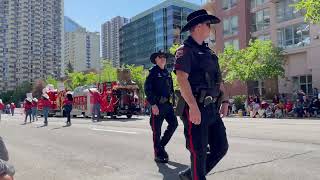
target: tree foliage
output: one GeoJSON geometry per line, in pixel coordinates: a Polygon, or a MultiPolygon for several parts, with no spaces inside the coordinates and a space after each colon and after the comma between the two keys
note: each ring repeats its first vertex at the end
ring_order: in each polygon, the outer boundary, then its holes
{"type": "Polygon", "coordinates": [[[266,41],[256,40],[254,41],[250,41],[248,47],[244,49],[239,50],[235,50],[232,46],[228,46],[224,51],[224,53],[219,55],[219,62],[224,78],[227,82],[231,82],[235,80],[247,81],[254,80],[260,80],[272,78],[284,75],[283,62],[283,58],[281,50],[273,45],[271,41],[266,41]]]}
{"type": "Polygon", "coordinates": [[[75,72],[74,71],[74,69],[71,63],[69,62],[67,65],[66,74],[71,73],[75,72]]]}
{"type": "Polygon", "coordinates": [[[315,24],[320,23],[320,1],[318,0],[301,0],[294,4],[295,8],[297,11],[302,10],[306,11],[305,12],[305,21],[308,21],[315,24]]]}
{"type": "Polygon", "coordinates": [[[180,44],[173,44],[169,49],[170,54],[175,55],[175,54],[177,50],[180,46],[180,44]]]}
{"type": "MultiPolygon", "coordinates": [[[[174,57],[177,50],[181,45],[179,44],[173,44],[169,49],[170,55],[171,53],[174,57]]],[[[172,72],[171,75],[172,75],[174,90],[178,90],[179,88],[179,86],[177,80],[176,74],[172,72]]]]}
{"type": "Polygon", "coordinates": [[[111,62],[106,61],[103,63],[103,67],[98,79],[102,82],[118,81],[117,80],[117,68],[113,67],[111,62]]]}
{"type": "Polygon", "coordinates": [[[24,101],[25,97],[26,99],[26,94],[31,92],[32,88],[32,87],[31,83],[27,82],[23,82],[22,84],[18,85],[16,89],[13,91],[8,91],[4,93],[1,94],[0,97],[3,101],[5,103],[9,103],[13,102],[18,105],[19,105],[20,102],[24,101]]]}
{"type": "Polygon", "coordinates": [[[45,81],[46,84],[51,84],[55,87],[53,88],[57,88],[58,82],[58,81],[51,76],[48,76],[46,80],[45,81]]]}
{"type": "Polygon", "coordinates": [[[144,85],[146,78],[147,74],[148,74],[147,70],[145,70],[143,66],[127,65],[124,67],[127,68],[130,70],[131,77],[134,82],[139,86],[140,92],[140,93],[144,94],[144,85]]]}

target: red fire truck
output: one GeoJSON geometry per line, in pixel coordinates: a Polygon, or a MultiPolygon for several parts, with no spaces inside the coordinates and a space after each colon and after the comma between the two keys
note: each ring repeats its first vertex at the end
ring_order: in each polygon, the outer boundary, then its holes
{"type": "MultiPolygon", "coordinates": [[[[139,98],[138,93],[139,95],[139,87],[135,84],[129,84],[125,85],[118,82],[107,82],[103,83],[100,83],[96,86],[101,95],[101,115],[102,117],[106,116],[110,116],[111,118],[115,118],[118,116],[126,115],[128,119],[134,115],[139,114],[141,110],[140,105],[139,98]]],[[[79,87],[74,90],[73,94],[74,100],[73,109],[71,115],[75,116],[82,115],[86,117],[91,116],[93,104],[92,99],[91,93],[89,93],[88,89],[93,87],[79,87]]]]}
{"type": "MultiPolygon", "coordinates": [[[[49,116],[62,116],[63,114],[62,109],[63,101],[67,90],[59,91],[55,89],[50,89],[52,90],[47,90],[43,92],[47,94],[48,94],[50,102],[51,102],[51,108],[50,106],[49,116]]],[[[38,101],[38,111],[40,115],[44,115],[42,114],[43,106],[43,100],[41,97],[38,101]]]]}

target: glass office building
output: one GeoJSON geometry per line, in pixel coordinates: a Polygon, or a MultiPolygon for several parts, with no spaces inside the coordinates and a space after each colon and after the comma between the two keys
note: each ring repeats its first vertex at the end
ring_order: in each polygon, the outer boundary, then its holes
{"type": "Polygon", "coordinates": [[[129,64],[142,65],[148,68],[152,66],[149,59],[151,54],[160,50],[164,50],[165,52],[169,52],[169,48],[175,43],[181,44],[188,34],[186,33],[180,34],[180,30],[186,23],[187,15],[195,10],[200,9],[197,5],[180,0],[168,0],[144,12],[139,14],[131,19],[131,22],[124,26],[120,30],[120,60],[121,64],[129,64]]]}

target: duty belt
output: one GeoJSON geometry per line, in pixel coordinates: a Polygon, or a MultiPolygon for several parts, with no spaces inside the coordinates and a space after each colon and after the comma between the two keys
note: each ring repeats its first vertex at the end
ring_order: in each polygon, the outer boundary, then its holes
{"type": "Polygon", "coordinates": [[[170,98],[166,97],[163,97],[161,96],[158,101],[160,103],[158,104],[163,104],[169,102],[170,102],[170,98]]]}
{"type": "Polygon", "coordinates": [[[207,106],[209,105],[217,102],[218,98],[217,97],[207,96],[204,98],[203,104],[205,108],[207,106]]]}
{"type": "Polygon", "coordinates": [[[204,108],[205,107],[209,105],[217,102],[219,97],[209,96],[207,95],[207,91],[205,90],[201,90],[199,94],[196,94],[194,95],[198,103],[203,104],[204,108]]]}

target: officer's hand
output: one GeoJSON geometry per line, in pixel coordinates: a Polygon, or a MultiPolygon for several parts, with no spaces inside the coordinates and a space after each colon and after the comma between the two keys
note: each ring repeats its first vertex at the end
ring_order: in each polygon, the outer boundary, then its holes
{"type": "Polygon", "coordinates": [[[157,105],[152,105],[152,114],[155,115],[159,115],[159,110],[157,105]]]}
{"type": "Polygon", "coordinates": [[[184,54],[183,53],[183,49],[179,49],[176,51],[175,58],[177,59],[183,56],[184,54]]]}
{"type": "Polygon", "coordinates": [[[222,103],[221,107],[220,108],[220,113],[219,111],[221,118],[226,117],[228,114],[228,108],[229,104],[227,103],[222,103]]]}
{"type": "Polygon", "coordinates": [[[193,106],[195,107],[190,107],[189,112],[189,117],[190,115],[189,119],[193,124],[198,125],[201,123],[201,113],[197,105],[193,106]]]}

